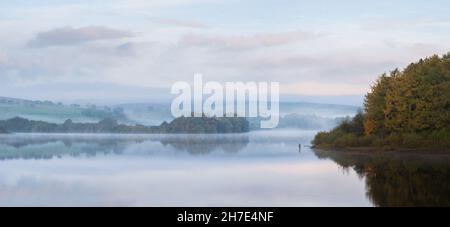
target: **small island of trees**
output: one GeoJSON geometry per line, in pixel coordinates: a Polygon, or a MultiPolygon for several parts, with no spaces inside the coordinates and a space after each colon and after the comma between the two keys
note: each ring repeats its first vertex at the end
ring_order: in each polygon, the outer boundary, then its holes
{"type": "Polygon", "coordinates": [[[364,111],[360,111],[354,118],[347,118],[331,131],[318,133],[312,142],[315,147],[330,148],[377,147],[398,149],[399,148],[435,148],[448,150],[450,146],[450,53],[441,57],[433,56],[411,64],[402,71],[394,70],[389,75],[385,74],[381,75],[372,87],[370,92],[365,96],[364,111]]]}
{"type": "Polygon", "coordinates": [[[0,133],[4,132],[21,133],[129,133],[127,134],[136,133],[190,133],[194,134],[203,133],[240,133],[249,131],[249,122],[244,117],[223,117],[219,118],[202,116],[204,117],[183,117],[177,118],[170,122],[171,123],[164,122],[159,126],[129,125],[119,124],[117,120],[113,119],[105,119],[96,123],[76,123],[69,119],[62,124],[48,123],[49,122],[29,120],[24,118],[17,117],[7,120],[0,120],[0,133]]]}

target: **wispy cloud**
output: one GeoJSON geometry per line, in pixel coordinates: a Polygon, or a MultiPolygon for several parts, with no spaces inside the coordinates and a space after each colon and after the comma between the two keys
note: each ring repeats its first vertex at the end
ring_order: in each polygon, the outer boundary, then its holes
{"type": "Polygon", "coordinates": [[[392,20],[394,19],[389,20],[385,19],[376,18],[366,23],[361,24],[360,26],[363,30],[370,31],[385,31],[404,30],[427,29],[450,29],[450,21],[442,21],[416,18],[412,19],[411,18],[399,20],[392,20]]]}
{"type": "Polygon", "coordinates": [[[357,95],[365,93],[369,90],[369,85],[365,84],[358,84],[336,83],[329,83],[305,82],[300,83],[290,84],[284,84],[281,88],[281,92],[290,94],[313,95],[357,95]]]}
{"type": "Polygon", "coordinates": [[[207,25],[202,23],[193,21],[169,19],[161,18],[156,18],[153,17],[148,19],[153,22],[161,25],[165,25],[179,27],[186,28],[203,29],[207,29],[211,27],[207,25]]]}
{"type": "Polygon", "coordinates": [[[271,33],[260,33],[249,35],[239,35],[231,36],[215,35],[217,36],[194,34],[189,34],[182,37],[179,43],[182,46],[195,46],[214,47],[218,49],[225,50],[248,49],[256,48],[261,47],[267,47],[283,45],[301,41],[319,38],[323,35],[311,32],[299,31],[287,31],[289,32],[271,33]]]}
{"type": "Polygon", "coordinates": [[[121,38],[132,37],[133,35],[132,31],[114,29],[102,26],[88,26],[86,27],[74,28],[70,27],[56,28],[48,31],[42,32],[37,34],[35,38],[28,42],[28,46],[33,47],[61,46],[66,46],[75,45],[88,42],[100,40],[120,39],[121,38]]]}
{"type": "Polygon", "coordinates": [[[5,55],[0,52],[0,66],[6,63],[7,62],[7,58],[6,55],[5,55]]]}

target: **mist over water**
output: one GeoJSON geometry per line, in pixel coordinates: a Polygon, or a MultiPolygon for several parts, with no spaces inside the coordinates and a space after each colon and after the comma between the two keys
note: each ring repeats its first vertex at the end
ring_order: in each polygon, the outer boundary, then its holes
{"type": "Polygon", "coordinates": [[[343,174],[337,165],[330,161],[317,159],[307,145],[314,131],[286,131],[274,133],[262,131],[245,134],[215,135],[30,135],[23,134],[0,136],[0,193],[0,205],[80,206],[89,205],[112,206],[116,205],[127,206],[267,206],[337,205],[370,205],[364,194],[363,182],[352,172],[343,174]],[[340,180],[345,182],[338,190],[327,192],[328,184],[340,180]],[[298,143],[304,144],[300,153],[298,143]]]}
{"type": "MultiPolygon", "coordinates": [[[[357,111],[360,107],[351,105],[324,104],[301,102],[280,102],[279,123],[276,128],[284,128],[310,130],[327,130],[333,128],[342,118],[355,115],[357,111]]],[[[137,103],[133,104],[127,104],[119,105],[120,108],[123,108],[125,116],[129,121],[121,122],[126,124],[135,123],[147,125],[159,125],[165,121],[169,122],[174,119],[170,112],[170,104],[166,103],[137,103]]],[[[247,118],[251,123],[253,129],[260,129],[260,118],[247,118]]]]}
{"type": "MultiPolygon", "coordinates": [[[[361,206],[384,205],[385,197],[393,196],[379,188],[379,184],[366,169],[377,170],[372,166],[360,167],[367,158],[372,159],[369,163],[376,166],[373,160],[384,160],[376,157],[355,155],[347,156],[311,150],[309,142],[316,131],[294,130],[272,130],[238,134],[214,135],[128,135],[44,134],[16,134],[0,135],[0,206],[361,206]]],[[[444,185],[435,185],[435,187],[421,188],[421,193],[434,193],[434,199],[438,198],[445,204],[448,188],[444,185]]],[[[449,170],[447,165],[439,165],[444,172],[434,171],[430,177],[446,178],[445,171],[449,170]]],[[[428,166],[435,163],[429,160],[423,163],[413,158],[414,162],[408,163],[408,159],[403,165],[428,166]]],[[[405,201],[414,203],[415,194],[405,201]]],[[[427,172],[417,175],[427,179],[427,172]]],[[[447,156],[440,156],[439,160],[449,160],[447,156]]],[[[402,177],[401,172],[397,172],[397,177],[402,177]]]]}

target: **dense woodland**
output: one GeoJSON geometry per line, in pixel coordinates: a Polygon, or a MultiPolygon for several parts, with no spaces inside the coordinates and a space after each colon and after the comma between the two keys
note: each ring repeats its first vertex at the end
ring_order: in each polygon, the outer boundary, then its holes
{"type": "Polygon", "coordinates": [[[435,55],[411,64],[402,71],[394,70],[389,75],[385,74],[381,75],[372,87],[370,92],[365,96],[364,111],[359,112],[354,118],[348,118],[341,122],[336,128],[329,132],[319,132],[312,143],[317,147],[388,147],[397,148],[401,147],[408,148],[450,148],[450,53],[441,57],[435,55]]]}
{"type": "Polygon", "coordinates": [[[130,125],[119,124],[117,120],[109,119],[105,119],[97,123],[75,123],[71,120],[67,120],[62,124],[50,123],[42,121],[36,121],[25,119],[26,118],[15,117],[15,118],[0,121],[0,133],[12,132],[25,133],[239,133],[249,131],[249,122],[244,118],[238,117],[224,118],[194,117],[183,117],[175,119],[169,123],[165,122],[158,126],[130,125]]]}

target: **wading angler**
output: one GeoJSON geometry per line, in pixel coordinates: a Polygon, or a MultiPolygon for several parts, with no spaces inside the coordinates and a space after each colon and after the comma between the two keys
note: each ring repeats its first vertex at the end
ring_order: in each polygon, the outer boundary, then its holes
{"type": "Polygon", "coordinates": [[[172,102],[171,106],[171,110],[173,117],[190,116],[194,113],[193,117],[202,117],[203,114],[213,117],[235,117],[233,116],[261,118],[260,128],[274,128],[278,125],[279,119],[279,82],[226,82],[225,85],[213,81],[203,82],[202,74],[195,74],[193,88],[188,82],[180,81],[174,83],[171,89],[172,94],[177,95],[172,102]]]}

